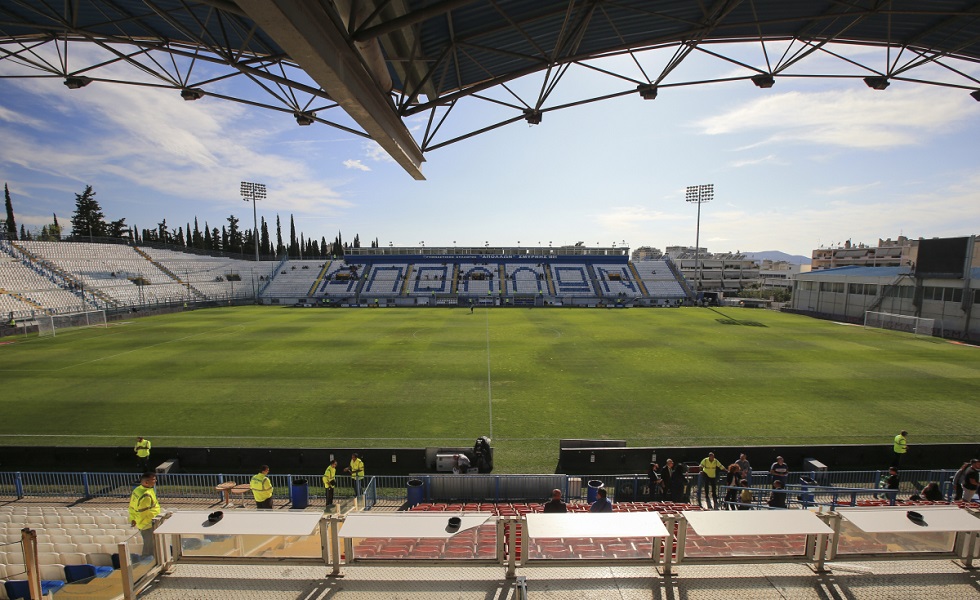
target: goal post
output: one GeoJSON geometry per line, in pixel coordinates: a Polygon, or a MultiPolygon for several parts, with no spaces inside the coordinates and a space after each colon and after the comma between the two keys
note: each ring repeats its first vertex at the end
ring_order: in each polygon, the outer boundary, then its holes
{"type": "Polygon", "coordinates": [[[865,311],[864,328],[877,328],[901,331],[918,335],[931,336],[935,335],[935,319],[931,318],[926,318],[882,312],[865,311]]]}
{"type": "Polygon", "coordinates": [[[72,313],[38,316],[36,320],[38,324],[38,337],[53,337],[57,335],[58,331],[73,328],[96,327],[107,327],[106,315],[104,310],[95,310],[72,313]]]}

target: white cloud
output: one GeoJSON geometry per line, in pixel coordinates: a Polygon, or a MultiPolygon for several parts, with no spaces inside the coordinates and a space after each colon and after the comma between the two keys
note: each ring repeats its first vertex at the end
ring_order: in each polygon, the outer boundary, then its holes
{"type": "Polygon", "coordinates": [[[349,159],[342,162],[342,164],[348,169],[354,169],[362,171],[371,171],[370,167],[364,165],[362,161],[353,159],[349,159]]]}
{"type": "Polygon", "coordinates": [[[883,148],[916,144],[936,133],[950,130],[958,120],[969,118],[968,96],[920,86],[879,92],[866,89],[846,89],[814,93],[790,92],[768,96],[751,101],[721,114],[697,121],[696,126],[704,133],[710,135],[753,134],[767,136],[769,142],[798,142],[857,148],[883,148]]]}
{"type": "Polygon", "coordinates": [[[762,157],[751,159],[738,160],[731,163],[731,166],[735,168],[739,168],[764,164],[779,164],[779,162],[775,155],[769,153],[769,155],[762,157]]]}

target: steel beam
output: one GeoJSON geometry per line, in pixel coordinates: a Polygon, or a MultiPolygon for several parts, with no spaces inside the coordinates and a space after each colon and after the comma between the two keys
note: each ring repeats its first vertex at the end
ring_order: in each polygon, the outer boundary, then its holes
{"type": "Polygon", "coordinates": [[[337,27],[338,20],[331,18],[320,3],[285,0],[235,0],[240,8],[268,35],[275,40],[302,69],[315,81],[400,165],[416,180],[425,180],[420,168],[424,158],[420,148],[398,115],[387,93],[380,88],[344,31],[337,27]]]}

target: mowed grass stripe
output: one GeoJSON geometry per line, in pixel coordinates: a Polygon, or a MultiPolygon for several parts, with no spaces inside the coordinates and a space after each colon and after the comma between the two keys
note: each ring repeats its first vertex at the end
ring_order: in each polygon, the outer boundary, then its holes
{"type": "MultiPolygon", "coordinates": [[[[490,433],[487,381],[488,342],[495,445],[500,469],[513,472],[552,472],[560,438],[615,438],[637,445],[887,442],[899,429],[909,429],[917,441],[973,441],[980,422],[975,406],[980,382],[980,349],[902,334],[844,326],[793,315],[746,309],[596,310],[574,309],[467,309],[304,310],[270,307],[212,309],[136,320],[111,328],[74,331],[49,339],[31,339],[0,347],[0,377],[3,381],[1,435],[58,435],[57,444],[122,444],[138,433],[153,437],[155,444],[234,445],[226,439],[247,438],[252,445],[350,446],[349,438],[364,438],[363,446],[417,445],[383,438],[455,444],[490,433]]],[[[16,437],[8,443],[52,443],[52,438],[16,437]]]]}

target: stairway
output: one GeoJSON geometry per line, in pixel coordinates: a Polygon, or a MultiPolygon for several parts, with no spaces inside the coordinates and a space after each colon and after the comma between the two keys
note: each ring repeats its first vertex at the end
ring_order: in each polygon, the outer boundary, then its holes
{"type": "Polygon", "coordinates": [[[639,289],[644,297],[650,297],[649,293],[633,262],[631,260],[628,264],[631,273],[639,289]]]}

